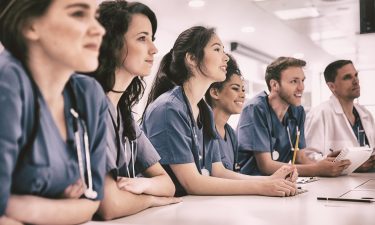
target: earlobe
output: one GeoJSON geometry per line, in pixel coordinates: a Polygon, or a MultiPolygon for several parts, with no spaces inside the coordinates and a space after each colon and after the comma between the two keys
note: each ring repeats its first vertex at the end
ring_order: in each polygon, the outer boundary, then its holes
{"type": "Polygon", "coordinates": [[[327,84],[330,90],[333,92],[335,91],[335,87],[334,83],[330,82],[327,82],[327,84]]]}
{"type": "Polygon", "coordinates": [[[186,53],[185,58],[187,64],[192,67],[196,67],[197,65],[195,58],[195,56],[194,56],[190,53],[186,53]]]}
{"type": "Polygon", "coordinates": [[[279,83],[275,80],[271,79],[273,80],[270,80],[270,81],[271,90],[274,89],[272,90],[279,91],[279,83]]]}
{"type": "Polygon", "coordinates": [[[209,92],[212,99],[218,100],[219,98],[219,93],[217,89],[218,88],[210,88],[209,92]]]}
{"type": "Polygon", "coordinates": [[[39,35],[35,26],[35,24],[32,20],[27,22],[26,22],[22,30],[22,32],[24,36],[27,40],[35,41],[39,39],[39,35]]]}

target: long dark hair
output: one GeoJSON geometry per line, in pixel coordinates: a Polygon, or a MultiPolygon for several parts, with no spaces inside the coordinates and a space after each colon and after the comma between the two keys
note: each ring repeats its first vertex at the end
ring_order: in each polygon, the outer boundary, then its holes
{"type": "Polygon", "coordinates": [[[213,88],[218,90],[221,91],[226,83],[230,80],[232,76],[237,75],[241,77],[242,79],[242,75],[238,65],[236,61],[232,55],[228,54],[226,55],[229,57],[229,61],[227,63],[227,67],[226,78],[224,81],[220,82],[216,82],[210,85],[209,89],[206,91],[205,95],[205,99],[208,104],[212,107],[213,107],[213,102],[212,98],[210,94],[210,90],[213,88]]]}
{"type": "Polygon", "coordinates": [[[51,4],[53,0],[40,0],[36,1],[24,0],[2,0],[0,3],[0,41],[7,50],[15,57],[25,66],[27,65],[28,50],[23,32],[24,27],[30,19],[40,17],[44,15],[51,4]]]}
{"type": "MultiPolygon", "coordinates": [[[[124,59],[122,57],[122,51],[125,46],[126,49],[126,41],[123,37],[128,30],[133,14],[142,14],[148,17],[152,26],[152,36],[153,40],[157,27],[157,21],[154,12],[147,6],[138,2],[129,2],[122,0],[118,0],[114,1],[105,1],[100,4],[99,9],[99,21],[106,30],[100,50],[99,63],[98,70],[91,74],[99,81],[106,93],[113,89],[115,82],[115,72],[118,67],[122,65],[124,59]]],[[[132,107],[139,102],[143,95],[144,91],[144,83],[143,79],[139,77],[135,77],[122,95],[118,104],[118,108],[123,120],[124,135],[133,141],[136,137],[135,130],[132,125],[132,107]]]]}
{"type": "MultiPolygon", "coordinates": [[[[152,85],[150,93],[147,102],[145,112],[149,104],[150,104],[162,94],[170,90],[177,85],[178,86],[182,86],[184,82],[188,80],[191,76],[190,69],[185,63],[186,54],[189,53],[195,58],[198,64],[198,69],[202,71],[204,54],[204,48],[215,33],[214,28],[206,28],[202,26],[194,26],[184,31],[180,34],[175,42],[173,47],[162,59],[157,73],[152,85]]],[[[143,113],[144,118],[145,113],[143,113]]]]}

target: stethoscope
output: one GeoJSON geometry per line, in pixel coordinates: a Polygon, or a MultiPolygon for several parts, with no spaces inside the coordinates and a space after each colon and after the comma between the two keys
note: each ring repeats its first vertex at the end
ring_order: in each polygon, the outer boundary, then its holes
{"type": "MultiPolygon", "coordinates": [[[[299,131],[299,127],[296,118],[295,118],[291,109],[291,107],[289,107],[287,111],[288,113],[288,118],[285,125],[286,125],[286,129],[290,146],[290,151],[294,153],[294,149],[291,137],[291,132],[289,126],[291,122],[294,122],[296,127],[296,135],[299,131]]],[[[271,156],[273,160],[278,160],[280,156],[280,153],[275,149],[273,149],[272,137],[273,138],[275,138],[274,132],[274,128],[272,118],[271,109],[268,98],[268,94],[266,97],[266,99],[267,105],[270,118],[271,126],[271,133],[270,146],[271,156]]]]}
{"type": "MultiPolygon", "coordinates": [[[[89,142],[86,124],[84,120],[80,118],[77,112],[77,105],[76,96],[72,87],[71,81],[68,84],[68,89],[71,94],[72,100],[72,107],[69,112],[73,115],[73,127],[75,143],[75,148],[76,148],[80,174],[81,179],[84,185],[84,194],[87,198],[91,199],[95,199],[98,194],[93,188],[92,176],[91,167],[91,163],[89,149],[89,142]],[[88,186],[86,182],[84,170],[82,153],[81,144],[81,139],[79,131],[79,126],[81,125],[83,132],[84,142],[83,142],[86,165],[87,174],[88,178],[88,186]]],[[[38,89],[36,84],[34,80],[28,75],[30,80],[34,96],[35,114],[35,118],[33,127],[32,132],[28,141],[23,149],[23,153],[25,149],[31,149],[31,147],[36,138],[36,135],[39,128],[40,112],[40,105],[38,99],[38,89]]]]}
{"type": "Polygon", "coordinates": [[[123,137],[123,141],[121,142],[121,140],[119,132],[120,120],[119,116],[119,112],[117,112],[117,126],[114,119],[112,113],[110,113],[111,118],[113,126],[115,131],[117,144],[117,153],[118,151],[116,163],[119,168],[119,163],[121,147],[121,143],[124,145],[124,150],[125,164],[127,175],[130,178],[136,178],[135,169],[135,157],[137,150],[137,145],[136,140],[130,140],[125,136],[123,137]],[[128,164],[127,147],[127,143],[129,143],[130,151],[130,159],[129,161],[131,165],[132,173],[130,173],[128,164]]]}
{"type": "MultiPolygon", "coordinates": [[[[206,169],[205,164],[206,158],[204,140],[204,134],[202,135],[203,137],[203,147],[202,156],[200,153],[200,148],[198,139],[196,131],[197,126],[195,120],[187,97],[182,86],[181,86],[183,98],[186,106],[188,110],[188,114],[192,125],[192,134],[198,150],[198,156],[199,160],[198,160],[200,167],[199,169],[202,175],[207,176],[211,175],[210,174],[208,170],[206,169]],[[202,160],[202,163],[200,163],[200,160],[202,160]]],[[[194,156],[194,151],[192,148],[192,152],[194,156]]]]}

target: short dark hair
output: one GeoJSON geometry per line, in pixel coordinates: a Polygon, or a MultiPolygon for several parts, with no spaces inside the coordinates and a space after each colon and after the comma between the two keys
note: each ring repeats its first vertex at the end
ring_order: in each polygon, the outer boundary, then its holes
{"type": "Polygon", "coordinates": [[[265,79],[267,84],[268,90],[271,91],[270,81],[273,79],[279,82],[281,78],[281,72],[285,70],[290,67],[303,67],[306,65],[306,61],[299,59],[298,59],[291,57],[279,57],[269,65],[267,67],[265,75],[265,79]]]}
{"type": "Polygon", "coordinates": [[[221,91],[224,85],[230,80],[233,75],[237,75],[241,77],[242,77],[242,75],[237,63],[233,56],[229,54],[226,55],[229,57],[229,61],[227,62],[227,66],[226,79],[224,80],[225,81],[212,83],[208,89],[205,94],[205,99],[208,104],[212,107],[213,106],[213,102],[210,94],[210,90],[213,88],[217,89],[220,91],[221,91]]]}
{"type": "Polygon", "coordinates": [[[28,55],[28,51],[25,38],[22,31],[24,27],[31,18],[37,18],[43,16],[53,1],[54,0],[40,0],[36,1],[24,0],[2,0],[0,3],[0,41],[5,48],[15,57],[23,63],[25,64],[27,60],[28,55]]]}
{"type": "Polygon", "coordinates": [[[338,60],[331,63],[325,68],[324,72],[324,76],[326,83],[329,82],[334,82],[337,75],[337,70],[348,64],[353,64],[351,60],[338,60]]]}

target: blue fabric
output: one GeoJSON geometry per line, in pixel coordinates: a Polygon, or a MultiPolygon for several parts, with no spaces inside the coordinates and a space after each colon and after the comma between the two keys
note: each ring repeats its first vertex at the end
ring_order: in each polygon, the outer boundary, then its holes
{"type": "Polygon", "coordinates": [[[305,113],[302,106],[289,106],[290,108],[285,115],[282,122],[279,121],[274,111],[267,105],[267,94],[262,92],[250,100],[246,103],[240,117],[237,129],[239,146],[239,162],[241,166],[241,173],[255,175],[260,175],[261,173],[257,165],[253,152],[270,152],[276,150],[280,155],[277,161],[287,163],[292,159],[292,155],[291,148],[287,132],[287,127],[288,125],[291,133],[291,140],[294,147],[296,139],[296,122],[300,131],[299,148],[303,150],[306,146],[305,142],[304,129],[305,113]],[[293,115],[289,115],[289,110],[290,110],[293,115]]]}
{"type": "MultiPolygon", "coordinates": [[[[107,172],[114,171],[117,176],[128,177],[127,168],[128,165],[130,176],[132,176],[131,154],[131,150],[130,146],[129,141],[127,141],[126,148],[126,158],[125,155],[125,147],[124,140],[121,141],[120,146],[120,151],[117,146],[116,129],[113,124],[112,118],[114,118],[115,125],[118,126],[116,116],[116,109],[107,97],[109,108],[108,113],[113,115],[108,117],[107,125],[109,130],[107,137],[107,172]],[[116,162],[118,158],[118,166],[116,162]]],[[[135,175],[141,173],[148,168],[157,163],[160,159],[159,155],[151,143],[133,119],[132,124],[136,132],[136,137],[135,144],[133,148],[134,154],[136,156],[135,165],[135,175]]],[[[119,126],[119,138],[122,139],[124,130],[123,131],[123,126],[119,126]]],[[[122,120],[121,113],[119,119],[120,124],[123,124],[122,120]]]]}
{"type": "Polygon", "coordinates": [[[225,124],[226,137],[224,139],[220,137],[218,140],[221,157],[221,161],[226,169],[232,170],[233,171],[234,170],[234,166],[237,161],[236,157],[238,152],[238,147],[237,138],[235,132],[232,127],[229,126],[231,125],[225,124]]]}
{"type": "MultiPolygon", "coordinates": [[[[50,198],[57,198],[67,186],[74,183],[80,178],[76,151],[74,147],[73,118],[69,111],[72,104],[71,96],[65,87],[64,91],[65,117],[67,121],[67,142],[63,140],[48,108],[42,96],[38,93],[37,97],[40,107],[40,117],[39,126],[34,143],[31,148],[21,152],[31,134],[34,123],[34,116],[35,110],[33,93],[31,83],[19,61],[13,57],[5,50],[0,56],[0,105],[2,105],[0,115],[0,216],[4,214],[10,194],[35,195],[50,198]],[[21,153],[23,157],[19,158],[21,153]]],[[[98,192],[97,200],[103,198],[103,186],[105,171],[105,144],[106,126],[104,118],[107,111],[107,104],[100,86],[94,79],[80,75],[72,75],[70,83],[76,95],[76,100],[80,116],[86,122],[90,147],[93,183],[94,190],[98,192]]],[[[83,144],[82,132],[81,139],[83,144]]]]}
{"type": "MultiPolygon", "coordinates": [[[[156,149],[161,157],[160,162],[170,175],[176,186],[176,195],[182,195],[186,193],[169,167],[170,164],[178,164],[195,163],[200,172],[202,160],[199,160],[199,155],[203,155],[203,138],[206,156],[205,163],[205,168],[211,172],[212,162],[220,162],[220,152],[218,148],[217,137],[210,137],[202,132],[198,127],[193,125],[188,113],[189,107],[185,102],[181,87],[177,86],[171,90],[161,95],[151,104],[147,107],[142,125],[142,129],[156,149]],[[197,133],[195,138],[193,133],[197,133]]],[[[216,133],[214,126],[213,117],[212,113],[206,104],[204,103],[207,108],[207,114],[211,127],[210,131],[216,133]]]]}

